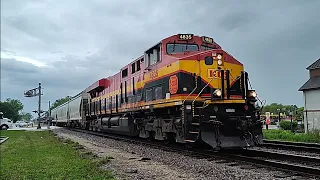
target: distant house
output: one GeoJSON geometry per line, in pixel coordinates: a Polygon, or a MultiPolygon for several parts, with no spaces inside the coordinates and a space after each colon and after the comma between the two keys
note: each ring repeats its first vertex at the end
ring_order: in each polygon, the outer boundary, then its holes
{"type": "Polygon", "coordinates": [[[299,91],[303,91],[304,103],[304,120],[305,132],[307,132],[311,130],[320,130],[320,59],[316,61],[308,67],[305,69],[309,70],[310,77],[308,81],[299,89],[299,91]]]}

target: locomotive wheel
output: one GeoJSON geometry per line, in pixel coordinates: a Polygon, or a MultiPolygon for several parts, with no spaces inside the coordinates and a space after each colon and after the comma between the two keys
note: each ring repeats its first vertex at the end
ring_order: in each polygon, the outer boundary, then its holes
{"type": "Polygon", "coordinates": [[[146,139],[149,141],[153,141],[154,139],[154,133],[151,131],[147,131],[149,135],[150,136],[146,139]]]}
{"type": "Polygon", "coordinates": [[[176,142],[175,135],[172,133],[167,133],[166,136],[167,134],[167,139],[165,140],[164,141],[165,144],[172,144],[176,142]]]}
{"type": "Polygon", "coordinates": [[[187,142],[186,144],[185,142],[185,148],[189,150],[191,150],[195,147],[195,143],[191,143],[187,142]]]}

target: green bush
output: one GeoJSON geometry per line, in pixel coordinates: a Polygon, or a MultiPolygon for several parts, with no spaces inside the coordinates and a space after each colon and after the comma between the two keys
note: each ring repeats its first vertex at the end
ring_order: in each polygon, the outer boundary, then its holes
{"type": "Polygon", "coordinates": [[[291,131],[287,130],[276,130],[271,129],[267,130],[263,130],[263,134],[265,139],[272,140],[292,141],[297,142],[303,142],[316,143],[320,143],[320,132],[319,130],[315,131],[312,131],[305,134],[306,133],[292,133],[291,131]]]}
{"type": "MultiPolygon", "coordinates": [[[[284,130],[291,130],[291,121],[286,121],[282,120],[284,121],[280,121],[280,128],[284,130]]],[[[293,121],[292,123],[293,129],[296,129],[298,125],[297,121],[293,121]]]]}

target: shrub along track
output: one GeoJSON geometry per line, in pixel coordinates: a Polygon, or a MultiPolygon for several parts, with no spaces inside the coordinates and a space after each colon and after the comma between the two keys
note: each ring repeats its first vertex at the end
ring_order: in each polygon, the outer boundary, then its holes
{"type": "Polygon", "coordinates": [[[264,142],[262,146],[270,148],[276,148],[288,150],[294,150],[298,151],[311,152],[320,153],[320,144],[314,143],[308,143],[294,142],[284,141],[268,140],[264,140],[264,142]]]}
{"type": "Polygon", "coordinates": [[[238,161],[242,162],[249,163],[256,166],[257,165],[267,168],[277,168],[274,170],[280,170],[288,173],[292,175],[315,176],[320,178],[320,159],[306,156],[302,156],[290,154],[286,154],[256,150],[251,150],[247,149],[219,152],[215,152],[211,150],[205,150],[196,148],[191,150],[187,149],[183,146],[175,144],[165,144],[162,142],[143,140],[132,137],[96,132],[79,129],[69,129],[77,132],[85,133],[102,137],[109,138],[116,140],[122,141],[149,146],[153,147],[167,151],[181,153],[185,155],[199,158],[214,159],[222,159],[227,161],[225,162],[234,161],[238,161]],[[305,165],[301,164],[303,161],[305,165]]]}

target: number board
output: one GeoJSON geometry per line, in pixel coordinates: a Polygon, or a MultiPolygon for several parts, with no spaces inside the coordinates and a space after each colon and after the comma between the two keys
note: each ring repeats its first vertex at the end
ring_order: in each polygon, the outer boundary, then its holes
{"type": "Polygon", "coordinates": [[[203,42],[213,44],[214,43],[213,38],[203,36],[202,38],[203,42]]]}
{"type": "Polygon", "coordinates": [[[150,79],[154,79],[158,77],[158,71],[156,70],[152,71],[150,73],[150,79]]]}
{"type": "Polygon", "coordinates": [[[178,34],[178,39],[181,40],[189,40],[193,39],[193,34],[178,34]]]}

